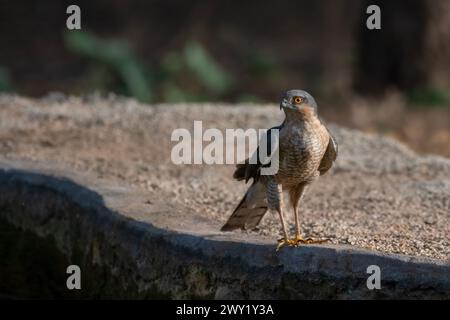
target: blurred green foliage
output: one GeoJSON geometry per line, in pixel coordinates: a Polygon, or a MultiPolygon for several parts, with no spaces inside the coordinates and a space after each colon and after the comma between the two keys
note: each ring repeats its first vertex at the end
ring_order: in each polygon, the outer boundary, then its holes
{"type": "Polygon", "coordinates": [[[12,83],[10,79],[9,73],[7,69],[1,66],[0,67],[0,92],[9,92],[13,91],[13,88],[12,83]]]}
{"type": "Polygon", "coordinates": [[[160,73],[162,76],[159,83],[163,88],[162,99],[168,102],[191,101],[203,101],[210,100],[214,97],[221,97],[231,90],[234,80],[230,74],[226,72],[201,45],[195,42],[189,42],[183,49],[178,52],[173,51],[166,54],[159,67],[160,73]]]}
{"type": "Polygon", "coordinates": [[[190,43],[185,47],[184,54],[184,59],[187,66],[202,84],[206,88],[214,93],[221,94],[225,93],[230,87],[232,83],[231,77],[219,66],[200,44],[196,43],[190,43]]]}
{"type": "Polygon", "coordinates": [[[242,103],[263,103],[264,101],[260,98],[258,96],[246,94],[241,94],[238,98],[237,102],[242,103]]]}
{"type": "Polygon", "coordinates": [[[268,77],[274,75],[279,68],[279,63],[271,56],[257,52],[252,52],[245,55],[244,59],[244,63],[248,72],[255,76],[260,77],[268,77]]]}
{"type": "Polygon", "coordinates": [[[118,76],[120,80],[125,86],[125,92],[120,92],[134,97],[143,102],[155,101],[156,92],[160,92],[162,100],[170,102],[179,101],[200,101],[209,100],[213,97],[219,97],[225,95],[232,87],[234,81],[231,75],[227,73],[201,45],[195,42],[189,42],[181,51],[168,53],[159,65],[153,66],[149,72],[129,48],[125,42],[99,39],[91,33],[83,31],[69,31],[64,34],[64,38],[67,48],[73,52],[91,60],[95,63],[90,73],[90,82],[96,87],[104,88],[105,90],[124,91],[119,88],[112,88],[113,84],[112,75],[118,76]],[[193,79],[197,87],[196,91],[191,82],[185,79],[193,79]]]}
{"type": "Polygon", "coordinates": [[[445,106],[450,107],[450,98],[446,90],[435,88],[425,88],[423,89],[419,89],[408,93],[407,97],[410,103],[414,106],[424,107],[428,107],[445,106]]]}
{"type": "MultiPolygon", "coordinates": [[[[65,45],[70,51],[92,61],[83,85],[89,90],[93,88],[108,91],[112,91],[131,96],[143,102],[163,101],[168,102],[181,102],[206,101],[226,99],[233,92],[236,81],[233,75],[215,60],[213,56],[201,44],[192,41],[188,42],[179,50],[168,52],[157,65],[147,66],[143,64],[124,41],[100,39],[91,33],[84,31],[66,31],[64,35],[65,45]]],[[[254,78],[267,86],[277,86],[279,81],[284,76],[277,60],[271,56],[257,51],[251,51],[242,55],[241,62],[246,73],[246,77],[254,78]]],[[[427,88],[407,93],[409,103],[414,106],[450,106],[450,98],[446,91],[434,88],[427,88]]],[[[7,73],[5,69],[0,68],[0,91],[11,90],[12,87],[7,73]]],[[[237,96],[237,102],[263,102],[260,97],[250,94],[237,96]]]]}
{"type": "Polygon", "coordinates": [[[91,59],[98,63],[98,68],[106,73],[108,68],[119,75],[122,80],[125,84],[131,95],[144,102],[148,102],[152,99],[150,83],[144,73],[144,68],[125,43],[120,41],[107,40],[101,40],[87,32],[73,32],[67,31],[64,35],[64,39],[68,49],[83,56],[91,59]]]}

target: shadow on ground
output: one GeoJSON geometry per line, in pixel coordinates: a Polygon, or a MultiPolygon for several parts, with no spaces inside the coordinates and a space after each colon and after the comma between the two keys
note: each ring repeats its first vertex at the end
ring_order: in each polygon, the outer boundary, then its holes
{"type": "Polygon", "coordinates": [[[450,298],[450,265],[438,261],[401,256],[389,256],[341,246],[312,246],[275,253],[272,243],[254,241],[242,242],[231,235],[214,234],[210,232],[182,233],[158,225],[158,220],[141,222],[133,211],[142,209],[131,204],[144,200],[123,189],[90,183],[67,170],[65,177],[42,169],[24,170],[25,164],[3,162],[0,176],[0,296],[12,298],[85,298],[234,298],[238,299],[321,298],[450,298]],[[72,264],[79,265],[82,271],[82,290],[69,292],[66,287],[66,267],[72,264]],[[367,290],[367,265],[378,264],[382,271],[382,290],[367,290]]]}

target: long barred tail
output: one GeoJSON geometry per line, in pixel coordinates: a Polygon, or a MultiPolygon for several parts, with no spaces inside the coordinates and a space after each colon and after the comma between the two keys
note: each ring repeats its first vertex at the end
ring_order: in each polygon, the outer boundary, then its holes
{"type": "Polygon", "coordinates": [[[237,229],[249,230],[256,228],[267,211],[268,210],[267,206],[265,186],[257,182],[252,184],[241,201],[232,214],[226,223],[221,229],[221,231],[229,231],[237,229]]]}

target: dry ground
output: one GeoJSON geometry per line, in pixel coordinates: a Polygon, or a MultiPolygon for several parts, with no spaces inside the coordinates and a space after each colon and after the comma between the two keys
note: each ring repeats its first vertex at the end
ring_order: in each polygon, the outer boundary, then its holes
{"type": "MultiPolygon", "coordinates": [[[[60,99],[51,98],[35,100],[11,96],[0,96],[0,156],[11,159],[26,159],[55,162],[93,176],[124,185],[132,185],[157,195],[179,208],[180,219],[209,219],[220,228],[244,193],[246,186],[231,179],[233,165],[202,165],[176,166],[171,163],[170,154],[173,144],[170,140],[172,130],[176,128],[192,129],[193,120],[203,120],[203,128],[264,128],[279,123],[283,115],[276,106],[180,105],[143,106],[132,100],[113,97],[102,99],[96,97],[60,99]]],[[[333,243],[347,244],[387,252],[448,259],[450,252],[450,160],[441,157],[419,156],[396,141],[330,125],[340,144],[340,156],[332,172],[320,178],[310,189],[301,207],[302,227],[306,236],[330,238],[333,243]]],[[[275,239],[280,235],[277,217],[267,213],[259,232],[261,236],[275,239]]]]}

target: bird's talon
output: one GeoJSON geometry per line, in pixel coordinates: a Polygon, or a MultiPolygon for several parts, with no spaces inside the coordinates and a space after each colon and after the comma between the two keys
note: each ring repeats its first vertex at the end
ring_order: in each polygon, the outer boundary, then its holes
{"type": "Polygon", "coordinates": [[[277,251],[278,251],[282,248],[286,246],[296,246],[292,239],[287,239],[283,238],[278,240],[278,244],[276,250],[277,251]]]}
{"type": "Polygon", "coordinates": [[[329,239],[314,239],[309,237],[309,238],[304,239],[304,238],[300,236],[296,236],[292,241],[294,242],[296,246],[299,246],[301,244],[321,244],[329,241],[329,239]]]}

